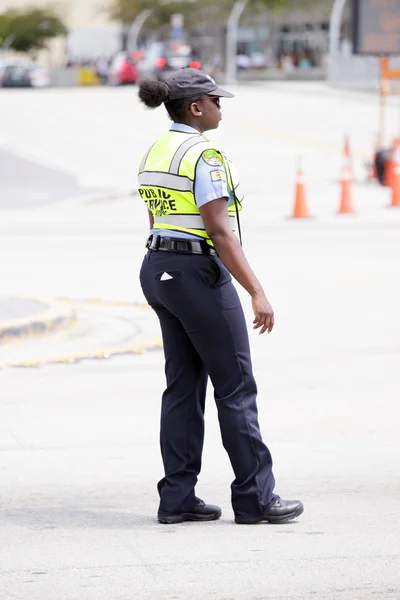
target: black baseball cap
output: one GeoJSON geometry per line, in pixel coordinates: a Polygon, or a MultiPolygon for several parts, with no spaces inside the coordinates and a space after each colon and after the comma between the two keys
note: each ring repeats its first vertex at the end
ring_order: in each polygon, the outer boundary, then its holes
{"type": "Polygon", "coordinates": [[[198,69],[192,68],[183,68],[170,76],[166,81],[169,92],[169,101],[181,99],[192,98],[202,95],[211,95],[220,97],[233,98],[233,94],[219,87],[211,76],[198,69]]]}

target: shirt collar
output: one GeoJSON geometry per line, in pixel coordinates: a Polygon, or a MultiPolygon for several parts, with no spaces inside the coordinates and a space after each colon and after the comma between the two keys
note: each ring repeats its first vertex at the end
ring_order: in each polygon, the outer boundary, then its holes
{"type": "Polygon", "coordinates": [[[175,131],[187,133],[194,133],[199,134],[199,132],[194,128],[185,124],[179,123],[173,123],[171,126],[170,131],[175,131]]]}

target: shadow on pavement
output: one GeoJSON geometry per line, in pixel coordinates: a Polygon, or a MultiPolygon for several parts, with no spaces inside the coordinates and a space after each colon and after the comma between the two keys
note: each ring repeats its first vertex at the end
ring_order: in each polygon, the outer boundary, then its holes
{"type": "Polygon", "coordinates": [[[67,506],[63,508],[57,508],[49,506],[44,506],[41,508],[29,508],[29,507],[3,511],[3,519],[15,525],[20,525],[35,529],[43,530],[64,528],[89,528],[112,529],[128,529],[138,527],[159,525],[155,516],[144,515],[131,512],[127,513],[104,509],[94,510],[81,509],[67,506]]]}
{"type": "Polygon", "coordinates": [[[0,187],[1,191],[0,204],[0,209],[22,209],[31,208],[83,195],[89,193],[94,190],[81,187],[74,176],[53,168],[31,161],[3,148],[0,152],[0,187]]]}

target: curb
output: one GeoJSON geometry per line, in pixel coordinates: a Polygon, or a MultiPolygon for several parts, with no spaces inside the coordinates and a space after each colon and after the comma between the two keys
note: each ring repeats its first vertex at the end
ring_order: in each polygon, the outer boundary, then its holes
{"type": "MultiPolygon", "coordinates": [[[[3,323],[0,322],[0,343],[11,341],[16,338],[43,333],[57,329],[66,325],[75,325],[78,319],[72,309],[66,310],[65,305],[77,304],[91,306],[110,306],[116,308],[138,309],[145,311],[151,310],[148,304],[137,302],[104,300],[99,298],[83,298],[79,299],[68,297],[59,297],[56,301],[51,303],[53,307],[40,316],[46,316],[46,319],[29,319],[10,321],[6,324],[6,328],[2,328],[3,323]],[[8,333],[8,337],[1,337],[4,331],[8,333]],[[28,333],[21,334],[21,328],[28,333]]],[[[0,362],[0,368],[35,368],[46,365],[67,364],[77,364],[84,360],[108,359],[117,356],[142,354],[163,349],[162,339],[158,336],[136,344],[126,344],[106,346],[101,349],[78,353],[68,353],[56,356],[50,356],[34,360],[0,362]]],[[[49,300],[44,303],[50,305],[49,300]]]]}
{"type": "Polygon", "coordinates": [[[56,357],[52,357],[29,361],[22,361],[6,363],[0,363],[0,368],[33,368],[46,365],[67,364],[76,364],[84,360],[108,359],[117,356],[143,354],[150,351],[160,350],[163,346],[160,337],[147,341],[141,344],[130,346],[116,346],[92,352],[70,354],[56,357]]]}
{"type": "MultiPolygon", "coordinates": [[[[66,307],[60,303],[48,300],[35,298],[35,301],[41,302],[47,307],[45,311],[23,318],[0,321],[0,344],[28,337],[36,336],[65,327],[70,327],[76,324],[76,316],[74,310],[66,307]]],[[[29,300],[34,300],[30,297],[29,300]]]]}
{"type": "Polygon", "coordinates": [[[67,296],[61,296],[56,299],[58,303],[75,304],[85,304],[91,306],[106,306],[126,308],[134,309],[138,309],[147,311],[151,311],[150,307],[147,303],[141,302],[137,302],[118,300],[110,300],[99,298],[88,297],[84,298],[74,298],[67,296]]]}

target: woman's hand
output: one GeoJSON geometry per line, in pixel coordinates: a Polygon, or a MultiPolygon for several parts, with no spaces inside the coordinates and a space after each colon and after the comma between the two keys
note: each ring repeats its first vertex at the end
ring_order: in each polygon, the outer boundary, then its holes
{"type": "Polygon", "coordinates": [[[268,300],[263,292],[256,292],[252,297],[252,305],[255,317],[253,322],[254,326],[253,329],[257,329],[261,328],[259,335],[264,334],[267,330],[270,334],[274,326],[274,313],[272,308],[268,300]]]}

